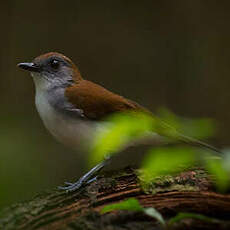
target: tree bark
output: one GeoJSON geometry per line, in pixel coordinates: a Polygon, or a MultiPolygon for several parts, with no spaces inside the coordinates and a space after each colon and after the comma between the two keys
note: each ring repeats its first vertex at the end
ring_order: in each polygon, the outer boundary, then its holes
{"type": "Polygon", "coordinates": [[[101,215],[100,210],[106,205],[118,202],[132,197],[138,199],[143,207],[155,207],[163,216],[167,220],[174,216],[179,212],[190,212],[205,215],[219,220],[215,222],[205,222],[200,220],[190,219],[183,220],[173,225],[173,229],[230,229],[230,225],[228,221],[230,218],[230,195],[217,193],[208,175],[201,169],[196,169],[181,173],[175,176],[163,176],[147,186],[140,186],[141,182],[138,178],[135,170],[131,169],[126,169],[119,172],[101,175],[98,180],[87,186],[80,191],[68,193],[61,191],[54,190],[35,197],[30,201],[13,205],[0,213],[0,229],[8,230],[23,229],[55,230],[68,229],[87,229],[91,230],[98,229],[114,230],[133,229],[163,229],[163,227],[155,220],[141,212],[123,211],[115,211],[101,215]]]}

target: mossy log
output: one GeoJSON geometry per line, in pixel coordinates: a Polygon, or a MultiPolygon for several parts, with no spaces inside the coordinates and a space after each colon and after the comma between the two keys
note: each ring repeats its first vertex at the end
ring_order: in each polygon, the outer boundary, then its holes
{"type": "Polygon", "coordinates": [[[217,219],[217,222],[204,222],[200,220],[189,219],[183,220],[174,225],[169,229],[230,229],[230,225],[228,221],[230,218],[230,195],[217,193],[208,175],[201,169],[196,169],[181,173],[175,176],[165,176],[160,178],[150,185],[140,186],[141,183],[136,174],[136,170],[126,169],[123,171],[101,175],[97,180],[80,191],[68,193],[56,190],[50,191],[35,197],[30,201],[13,205],[0,213],[0,229],[6,230],[25,229],[54,230],[65,229],[69,230],[73,229],[84,230],[104,229],[108,230],[139,229],[164,229],[157,221],[142,213],[129,211],[115,211],[105,214],[101,214],[100,210],[106,205],[118,202],[132,197],[138,199],[142,206],[147,207],[154,207],[161,213],[166,220],[174,216],[179,212],[189,212],[202,214],[217,219]]]}

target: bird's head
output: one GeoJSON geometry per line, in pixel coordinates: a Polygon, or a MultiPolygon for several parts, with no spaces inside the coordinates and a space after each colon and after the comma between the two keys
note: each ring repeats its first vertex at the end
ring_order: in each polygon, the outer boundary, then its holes
{"type": "Polygon", "coordinates": [[[74,63],[67,57],[59,53],[54,52],[50,52],[39,56],[35,58],[32,62],[22,63],[18,63],[18,67],[22,68],[22,69],[30,71],[34,79],[35,85],[38,86],[46,87],[52,85],[50,86],[55,86],[66,87],[72,84],[72,83],[76,83],[82,79],[78,69],[74,63]]]}

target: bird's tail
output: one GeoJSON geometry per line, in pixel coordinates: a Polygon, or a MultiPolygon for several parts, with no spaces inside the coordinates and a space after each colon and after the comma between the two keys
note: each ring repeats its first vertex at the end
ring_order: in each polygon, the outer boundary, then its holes
{"type": "Polygon", "coordinates": [[[213,146],[199,140],[188,136],[184,135],[180,133],[177,133],[177,136],[179,140],[187,144],[193,145],[194,146],[199,147],[213,151],[217,153],[222,153],[221,150],[213,146]]]}
{"type": "Polygon", "coordinates": [[[216,152],[217,153],[223,153],[219,149],[213,146],[199,140],[195,138],[187,136],[181,133],[176,129],[163,121],[160,120],[159,119],[157,124],[159,125],[157,130],[160,132],[157,132],[161,135],[165,136],[172,140],[176,140],[183,143],[198,147],[202,147],[201,148],[216,152]]]}

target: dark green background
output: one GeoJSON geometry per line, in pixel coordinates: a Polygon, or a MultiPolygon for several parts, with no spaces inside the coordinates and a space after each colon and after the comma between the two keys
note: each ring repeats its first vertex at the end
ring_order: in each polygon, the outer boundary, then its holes
{"type": "Polygon", "coordinates": [[[16,66],[17,62],[29,61],[40,54],[50,51],[57,51],[63,53],[79,65],[83,77],[101,84],[114,91],[139,102],[153,111],[160,106],[165,106],[177,114],[189,117],[210,117],[216,119],[218,126],[217,138],[211,141],[218,146],[228,146],[230,142],[229,134],[230,120],[229,86],[230,82],[230,8],[229,1],[199,0],[136,1],[132,0],[96,1],[81,0],[58,1],[15,1],[1,1],[0,11],[1,31],[0,41],[1,46],[0,59],[0,163],[0,207],[28,198],[40,191],[59,185],[66,180],[77,178],[82,171],[83,166],[77,153],[71,151],[55,141],[45,130],[34,107],[34,92],[32,80],[28,73],[19,70],[16,66]]]}

